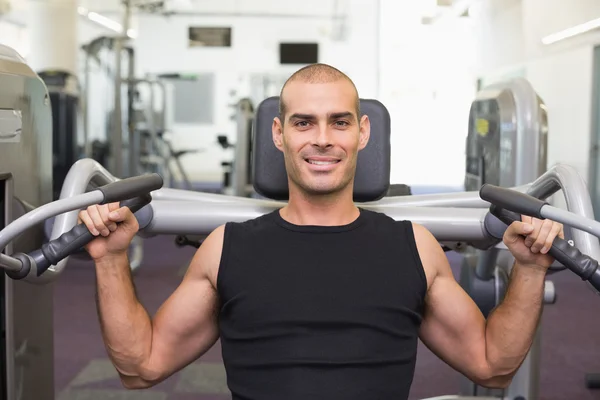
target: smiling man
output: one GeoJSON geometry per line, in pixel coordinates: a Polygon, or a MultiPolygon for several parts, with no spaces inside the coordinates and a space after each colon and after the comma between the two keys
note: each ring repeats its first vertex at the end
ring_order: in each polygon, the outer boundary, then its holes
{"type": "Polygon", "coordinates": [[[229,223],[214,230],[197,251],[182,282],[152,319],[136,297],[127,256],[128,246],[139,227],[130,211],[115,204],[90,207],[79,216],[97,238],[86,247],[96,264],[100,321],[106,348],[126,388],[144,388],[156,385],[202,356],[220,337],[228,385],[234,400],[332,400],[407,399],[413,377],[419,338],[444,361],[482,386],[506,387],[530,349],[542,307],[545,272],[554,260],[546,253],[555,237],[563,237],[561,224],[524,218],[508,227],[503,241],[516,259],[505,299],[485,320],[479,309],[455,281],[446,258],[438,242],[424,227],[409,221],[395,221],[385,215],[361,209],[353,203],[353,186],[358,154],[368,143],[370,131],[369,117],[360,113],[358,92],[350,79],[332,66],[318,64],[305,67],[292,76],[282,90],[280,116],[273,121],[273,143],[283,152],[289,180],[289,202],[282,209],[242,223],[229,223]]]}
{"type": "Polygon", "coordinates": [[[352,81],[338,70],[324,65],[317,65],[299,70],[287,81],[282,90],[280,98],[280,116],[273,121],[273,140],[277,148],[283,152],[289,181],[289,204],[281,210],[281,215],[288,221],[304,225],[309,224],[346,224],[358,217],[358,210],[352,202],[338,201],[342,198],[352,198],[353,183],[357,162],[358,152],[367,145],[370,133],[370,125],[368,116],[361,116],[358,92],[352,81]],[[336,207],[321,207],[328,202],[336,207]]]}

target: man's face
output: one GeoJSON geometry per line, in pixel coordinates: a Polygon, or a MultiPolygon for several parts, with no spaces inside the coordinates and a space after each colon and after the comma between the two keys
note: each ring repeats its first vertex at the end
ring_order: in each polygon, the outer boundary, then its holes
{"type": "Polygon", "coordinates": [[[276,117],[273,124],[273,139],[276,147],[284,153],[285,163],[291,186],[294,185],[307,194],[330,194],[342,191],[350,186],[354,180],[358,152],[366,146],[370,132],[370,125],[367,115],[360,119],[356,114],[356,92],[352,84],[345,80],[329,83],[307,83],[299,81],[292,81],[285,87],[283,95],[285,106],[284,122],[276,117]]]}

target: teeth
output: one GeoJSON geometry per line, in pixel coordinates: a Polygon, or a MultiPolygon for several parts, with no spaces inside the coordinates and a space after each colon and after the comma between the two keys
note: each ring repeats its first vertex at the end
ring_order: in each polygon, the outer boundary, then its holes
{"type": "Polygon", "coordinates": [[[337,162],[335,161],[321,161],[309,160],[308,159],[309,163],[317,165],[327,165],[334,164],[337,162]]]}

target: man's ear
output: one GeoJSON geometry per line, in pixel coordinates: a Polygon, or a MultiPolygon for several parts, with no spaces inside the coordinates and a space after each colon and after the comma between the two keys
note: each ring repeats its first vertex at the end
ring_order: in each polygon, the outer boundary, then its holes
{"type": "Polygon", "coordinates": [[[367,115],[363,115],[360,122],[360,127],[359,146],[359,150],[361,150],[365,148],[370,138],[370,133],[371,129],[369,117],[367,115]]]}
{"type": "Polygon", "coordinates": [[[272,136],[274,144],[279,150],[283,152],[283,125],[278,117],[275,117],[273,121],[272,128],[272,136]]]}

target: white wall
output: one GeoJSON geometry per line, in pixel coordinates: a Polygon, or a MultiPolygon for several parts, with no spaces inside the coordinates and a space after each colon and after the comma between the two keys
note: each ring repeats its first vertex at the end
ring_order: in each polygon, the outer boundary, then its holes
{"type": "Polygon", "coordinates": [[[7,46],[11,47],[17,51],[22,57],[26,57],[28,53],[28,33],[26,27],[13,23],[4,21],[0,19],[0,43],[7,46]]]}
{"type": "Polygon", "coordinates": [[[593,53],[590,46],[581,46],[542,58],[530,61],[526,64],[527,77],[547,106],[549,130],[548,135],[548,158],[549,164],[564,163],[573,165],[585,179],[587,179],[590,161],[589,154],[592,117],[591,113],[592,85],[592,69],[593,53]]]}
{"type": "MultiPolygon", "coordinates": [[[[133,21],[139,37],[133,41],[136,49],[138,75],[166,72],[210,72],[216,75],[214,123],[194,126],[180,124],[172,126],[175,148],[200,148],[206,151],[185,157],[184,164],[193,180],[219,182],[222,178],[221,161],[232,157],[232,152],[223,150],[216,144],[216,135],[226,133],[235,141],[235,124],[229,119],[233,109],[229,107],[238,97],[250,95],[249,74],[269,74],[286,78],[300,66],[279,66],[277,44],[281,41],[317,41],[320,45],[321,61],[339,67],[354,80],[362,98],[378,98],[389,108],[392,118],[392,181],[418,185],[461,185],[464,174],[464,142],[468,120],[468,110],[475,89],[473,33],[467,20],[433,26],[421,26],[420,11],[428,5],[422,0],[380,0],[344,0],[339,2],[338,12],[346,13],[345,34],[340,37],[333,35],[339,27],[329,19],[299,18],[284,18],[175,16],[168,18],[156,16],[137,16],[133,21]],[[231,26],[233,30],[233,48],[187,48],[187,29],[189,25],[212,26],[231,26]],[[230,97],[230,90],[237,90],[236,96],[230,97]]],[[[207,13],[232,12],[263,12],[332,15],[335,1],[308,0],[298,3],[264,0],[249,2],[223,0],[219,2],[203,1],[201,10],[207,13]]],[[[112,85],[94,66],[90,108],[90,138],[103,138],[106,132],[106,110],[113,100],[112,85]]],[[[118,2],[102,3],[87,0],[79,4],[119,21],[118,2]]],[[[79,42],[84,43],[99,35],[114,33],[80,19],[79,28],[79,42]]],[[[280,87],[276,84],[266,94],[277,94],[280,87]]],[[[81,53],[78,63],[83,64],[81,53]]]]}
{"type": "MultiPolygon", "coordinates": [[[[244,81],[250,73],[291,75],[299,66],[279,66],[278,43],[282,41],[314,41],[320,44],[320,61],[334,65],[349,75],[355,82],[362,97],[373,97],[377,96],[377,16],[371,0],[352,0],[345,3],[349,8],[348,35],[345,40],[336,40],[331,37],[333,25],[330,19],[232,17],[212,17],[176,16],[169,18],[150,16],[140,17],[138,21],[139,37],[136,42],[138,74],[170,72],[211,72],[215,74],[216,82],[214,104],[214,124],[194,126],[179,125],[173,126],[174,136],[173,142],[176,148],[202,148],[207,150],[197,155],[187,156],[182,160],[192,180],[220,181],[222,177],[220,162],[232,156],[224,152],[216,143],[216,134],[227,133],[234,142],[235,125],[229,120],[232,110],[228,107],[234,100],[229,95],[230,90],[238,90],[238,96],[248,95],[244,81]],[[203,26],[232,26],[232,48],[187,48],[187,30],[190,25],[203,26]]],[[[304,13],[320,10],[320,1],[308,0],[302,2],[304,13]]],[[[261,9],[260,2],[270,3],[266,0],[252,1],[252,6],[261,9]]]]}
{"type": "Polygon", "coordinates": [[[383,1],[381,26],[381,81],[380,100],[389,108],[392,119],[392,161],[391,182],[404,183],[414,186],[442,186],[461,187],[464,181],[465,155],[465,139],[467,134],[469,109],[476,88],[473,28],[468,19],[457,19],[432,25],[422,25],[419,8],[406,2],[383,1]]]}
{"type": "Polygon", "coordinates": [[[502,8],[502,0],[484,0],[472,8],[477,22],[478,52],[478,74],[487,82],[512,75],[523,75],[530,81],[547,106],[549,119],[548,164],[565,163],[575,166],[584,179],[588,177],[590,162],[589,158],[592,111],[592,99],[593,47],[600,43],[600,33],[593,32],[550,45],[542,45],[542,38],[548,35],[590,20],[600,17],[600,3],[593,0],[529,0],[511,1],[502,8]]]}

